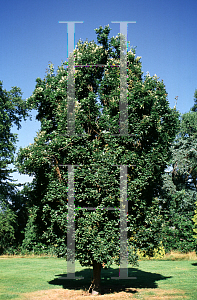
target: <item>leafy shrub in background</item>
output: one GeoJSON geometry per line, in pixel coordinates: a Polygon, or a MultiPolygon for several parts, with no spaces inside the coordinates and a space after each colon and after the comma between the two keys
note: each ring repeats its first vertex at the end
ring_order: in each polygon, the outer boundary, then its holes
{"type": "MultiPolygon", "coordinates": [[[[196,198],[197,176],[197,118],[197,113],[193,107],[190,112],[181,115],[180,122],[180,130],[171,146],[172,156],[169,166],[168,173],[164,174],[160,198],[160,204],[163,221],[162,228],[162,238],[165,249],[168,252],[175,250],[182,252],[194,251],[196,243],[193,234],[194,226],[193,222],[196,198]]],[[[196,91],[194,97],[196,104],[196,91]]]]}
{"type": "MultiPolygon", "coordinates": [[[[162,211],[162,216],[163,220],[162,223],[162,239],[164,248],[166,252],[174,251],[178,251],[186,253],[195,250],[195,244],[193,235],[193,231],[194,225],[192,219],[194,212],[194,203],[196,198],[195,192],[187,190],[183,190],[179,191],[174,190],[174,192],[170,194],[170,193],[162,200],[164,201],[162,211]]],[[[165,188],[165,182],[164,185],[165,188]]]]}
{"type": "Polygon", "coordinates": [[[142,250],[138,249],[137,252],[138,258],[139,260],[148,259],[160,259],[164,257],[165,255],[165,250],[163,245],[162,242],[161,242],[159,247],[153,249],[153,253],[152,257],[149,256],[145,250],[142,250]]]}
{"type": "Polygon", "coordinates": [[[6,253],[4,252],[15,245],[15,232],[16,220],[16,216],[12,210],[4,205],[5,204],[1,204],[0,217],[0,254],[6,253]]]}
{"type": "MultiPolygon", "coordinates": [[[[195,211],[195,214],[192,220],[193,220],[194,224],[194,226],[193,230],[195,234],[193,236],[195,240],[195,250],[197,254],[197,208],[195,211]]],[[[197,202],[195,203],[196,205],[197,207],[197,202]]]]}

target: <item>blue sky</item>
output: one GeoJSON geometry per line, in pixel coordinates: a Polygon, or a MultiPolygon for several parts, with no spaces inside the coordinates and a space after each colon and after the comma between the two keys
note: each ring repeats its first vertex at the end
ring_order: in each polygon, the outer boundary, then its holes
{"type": "MultiPolygon", "coordinates": [[[[132,46],[137,46],[136,55],[142,57],[142,69],[145,75],[148,70],[151,76],[156,75],[163,79],[168,95],[170,106],[174,107],[176,95],[178,96],[177,109],[182,113],[188,112],[193,105],[193,98],[194,92],[197,87],[197,20],[196,16],[197,6],[197,0],[140,0],[136,1],[130,0],[83,1],[77,0],[70,1],[66,0],[17,0],[1,1],[0,18],[0,79],[3,83],[3,88],[9,91],[12,86],[19,86],[23,93],[23,98],[28,98],[32,93],[35,87],[35,81],[37,77],[44,78],[48,63],[52,62],[56,68],[61,62],[66,60],[67,48],[67,24],[58,24],[58,21],[84,21],[84,24],[75,24],[75,45],[79,39],[97,40],[94,29],[100,26],[110,25],[111,31],[110,36],[116,36],[120,30],[119,24],[112,24],[111,21],[136,21],[136,24],[128,24],[128,40],[132,46]]],[[[22,128],[19,132],[19,139],[18,146],[26,146],[33,142],[36,133],[39,129],[39,123],[34,120],[22,123],[22,128]]],[[[19,181],[26,180],[24,176],[19,181]]]]}

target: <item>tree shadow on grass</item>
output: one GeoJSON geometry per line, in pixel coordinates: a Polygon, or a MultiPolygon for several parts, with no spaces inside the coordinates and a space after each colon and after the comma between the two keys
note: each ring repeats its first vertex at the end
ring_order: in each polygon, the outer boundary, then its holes
{"type": "MultiPolygon", "coordinates": [[[[137,279],[111,279],[111,277],[119,277],[119,269],[107,268],[109,269],[102,269],[101,274],[101,294],[107,294],[117,292],[122,292],[122,291],[133,294],[136,293],[138,288],[157,288],[158,286],[157,281],[161,280],[165,280],[172,277],[166,277],[160,274],[150,272],[146,272],[135,268],[128,268],[128,277],[137,277],[137,279]]],[[[67,274],[60,274],[54,276],[58,277],[48,283],[50,284],[61,286],[65,289],[83,290],[86,291],[88,290],[92,279],[92,270],[87,268],[75,273],[75,277],[84,277],[84,279],[62,279],[59,277],[67,277],[67,274]]]]}

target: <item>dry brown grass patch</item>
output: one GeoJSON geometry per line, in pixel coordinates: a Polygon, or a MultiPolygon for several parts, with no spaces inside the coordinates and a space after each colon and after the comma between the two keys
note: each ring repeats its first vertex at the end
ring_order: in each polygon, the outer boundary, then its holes
{"type": "Polygon", "coordinates": [[[86,291],[81,290],[77,290],[57,289],[50,289],[52,290],[36,291],[38,292],[27,293],[23,294],[21,300],[68,300],[73,299],[77,300],[92,299],[98,298],[96,299],[116,300],[123,299],[128,299],[132,298],[134,300],[138,300],[131,294],[133,293],[122,292],[111,294],[93,296],[86,291]]]}
{"type": "Polygon", "coordinates": [[[87,291],[79,290],[56,289],[47,290],[28,293],[23,294],[21,300],[63,300],[67,299],[69,300],[73,299],[77,300],[90,299],[95,299],[117,300],[130,299],[137,300],[134,295],[138,294],[140,297],[141,295],[140,299],[147,300],[153,300],[155,299],[160,300],[183,299],[187,299],[182,290],[178,290],[174,289],[170,290],[166,290],[157,288],[155,289],[126,289],[125,291],[109,294],[94,296],[90,295],[87,291]]]}
{"type": "Polygon", "coordinates": [[[170,251],[172,252],[167,254],[164,257],[164,259],[175,260],[197,260],[197,256],[195,252],[196,251],[187,253],[182,253],[174,251],[170,251]]]}

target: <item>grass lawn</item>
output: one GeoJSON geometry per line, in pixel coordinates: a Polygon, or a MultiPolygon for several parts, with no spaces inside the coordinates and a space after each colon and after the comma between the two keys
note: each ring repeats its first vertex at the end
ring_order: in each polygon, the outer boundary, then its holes
{"type": "MultiPolygon", "coordinates": [[[[83,276],[84,280],[67,280],[59,279],[57,277],[66,276],[66,261],[63,259],[44,257],[33,257],[0,257],[0,300],[13,299],[29,300],[46,299],[54,300],[59,299],[90,299],[95,297],[87,295],[87,290],[90,284],[92,274],[92,270],[85,267],[83,269],[77,261],[75,265],[76,271],[76,276],[83,276]]],[[[97,298],[108,299],[186,299],[197,300],[197,260],[192,259],[190,260],[157,260],[139,261],[139,268],[133,268],[129,265],[129,276],[138,278],[131,280],[112,280],[111,277],[118,277],[119,273],[118,267],[114,265],[111,268],[102,270],[102,283],[104,295],[97,296],[97,298]]]]}

